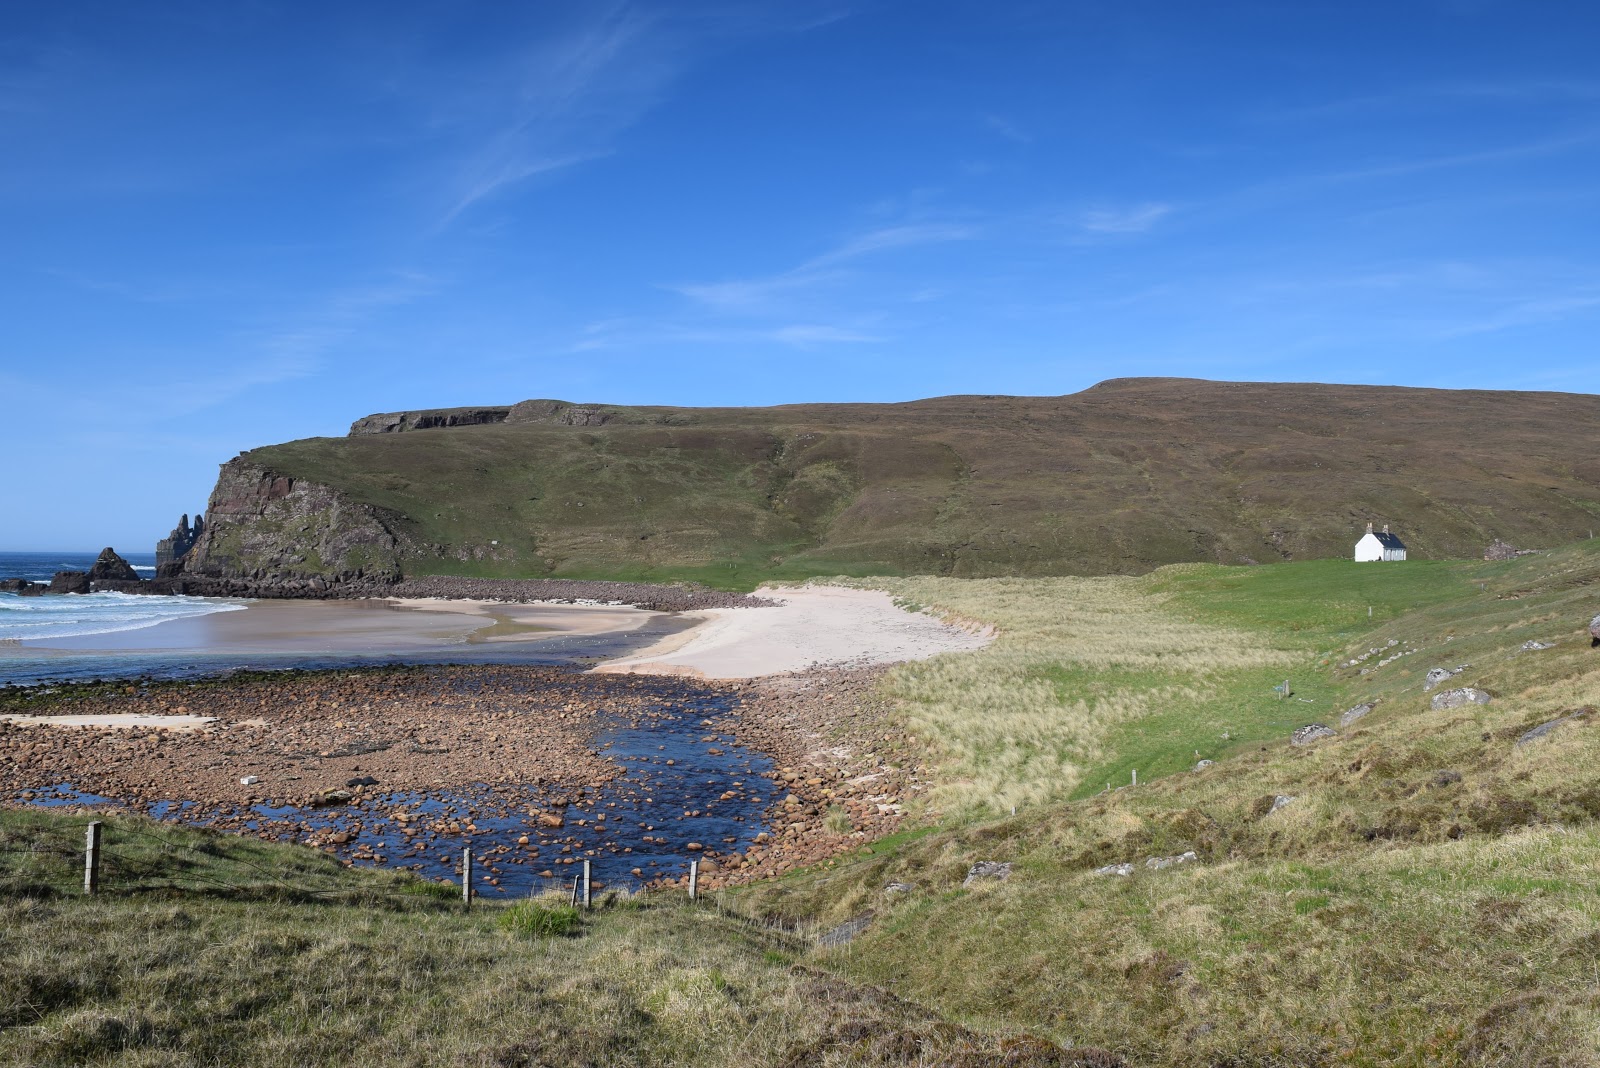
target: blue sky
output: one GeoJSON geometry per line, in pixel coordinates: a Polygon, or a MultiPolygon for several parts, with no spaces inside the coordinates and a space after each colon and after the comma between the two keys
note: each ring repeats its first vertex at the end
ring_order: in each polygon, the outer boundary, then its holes
{"type": "Polygon", "coordinates": [[[1316,3],[878,2],[874,3],[214,3],[14,5],[0,30],[0,386],[8,399],[0,450],[14,503],[0,517],[0,549],[148,547],[183,512],[201,508],[218,464],[250,446],[336,433],[367,412],[548,397],[678,405],[897,400],[953,393],[1062,394],[1117,376],[1155,375],[1599,392],[1600,8],[1587,4],[1458,0],[1316,3]]]}

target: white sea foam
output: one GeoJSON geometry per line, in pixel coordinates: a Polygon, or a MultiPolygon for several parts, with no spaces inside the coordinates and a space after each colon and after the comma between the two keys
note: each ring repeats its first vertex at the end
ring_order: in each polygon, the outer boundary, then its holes
{"type": "Polygon", "coordinates": [[[0,641],[32,641],[110,633],[147,628],[171,620],[245,609],[245,604],[221,600],[99,592],[83,595],[21,597],[13,594],[0,594],[0,641]]]}
{"type": "Polygon", "coordinates": [[[145,565],[130,565],[134,571],[149,571],[153,572],[157,569],[153,566],[145,565]]]}

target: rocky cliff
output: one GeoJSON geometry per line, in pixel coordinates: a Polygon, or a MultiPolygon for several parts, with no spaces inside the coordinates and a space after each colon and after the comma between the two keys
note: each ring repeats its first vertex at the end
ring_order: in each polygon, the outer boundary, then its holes
{"type": "Polygon", "coordinates": [[[209,521],[183,561],[183,574],[207,579],[268,580],[280,583],[302,582],[314,588],[345,582],[383,583],[400,578],[399,541],[379,509],[354,501],[331,487],[269,470],[240,458],[224,464],[208,504],[209,521]]]}

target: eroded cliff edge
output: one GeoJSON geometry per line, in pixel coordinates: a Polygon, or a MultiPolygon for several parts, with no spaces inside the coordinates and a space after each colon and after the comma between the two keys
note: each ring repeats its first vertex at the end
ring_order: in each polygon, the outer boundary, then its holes
{"type": "Polygon", "coordinates": [[[354,582],[380,584],[400,579],[401,543],[393,528],[393,519],[325,485],[271,471],[240,457],[223,465],[207,508],[208,524],[184,560],[184,575],[203,579],[300,584],[319,590],[334,585],[354,582]]]}

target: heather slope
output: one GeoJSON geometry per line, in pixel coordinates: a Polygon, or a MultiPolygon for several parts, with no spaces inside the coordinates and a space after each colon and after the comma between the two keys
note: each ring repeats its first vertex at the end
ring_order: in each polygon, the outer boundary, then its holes
{"type": "MultiPolygon", "coordinates": [[[[1600,514],[1600,461],[1582,444],[1600,437],[1600,398],[1583,395],[1129,378],[1063,397],[948,397],[898,404],[813,404],[760,408],[573,408],[546,401],[483,411],[504,421],[303,440],[252,450],[228,467],[331,488],[355,524],[329,544],[359,543],[361,566],[382,571],[376,545],[405,573],[701,579],[731,587],[819,574],[929,574],[959,576],[1135,573],[1175,561],[1269,562],[1345,555],[1366,520],[1394,523],[1419,558],[1473,556],[1496,535],[1520,545],[1554,545],[1585,534],[1600,514]]],[[[212,557],[234,574],[285,566],[270,543],[289,534],[213,507],[212,557]]],[[[406,427],[449,423],[449,414],[403,413],[406,427]]],[[[358,423],[381,426],[400,418],[385,415],[358,423]]]]}

